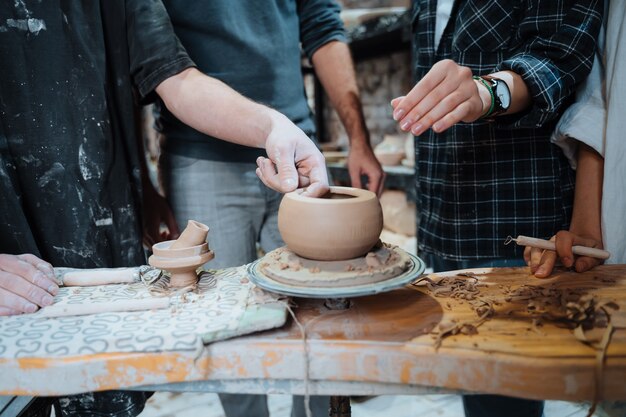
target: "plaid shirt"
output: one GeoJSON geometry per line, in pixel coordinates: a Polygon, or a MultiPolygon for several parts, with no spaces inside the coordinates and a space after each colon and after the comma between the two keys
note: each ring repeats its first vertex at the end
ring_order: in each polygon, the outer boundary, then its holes
{"type": "Polygon", "coordinates": [[[550,136],[559,117],[573,98],[575,87],[590,71],[595,43],[601,22],[603,5],[602,0],[528,0],[518,1],[496,0],[456,0],[437,50],[433,47],[436,16],[436,0],[413,0],[413,17],[415,76],[419,81],[438,60],[450,59],[471,69],[475,75],[483,75],[502,70],[511,70],[523,77],[533,99],[532,107],[521,114],[501,117],[495,122],[460,123],[438,135],[430,130],[416,138],[417,187],[420,203],[419,250],[453,260],[499,258],[518,258],[522,249],[502,245],[507,236],[525,235],[548,238],[557,231],[569,227],[573,199],[574,175],[560,149],[550,143],[550,136]]]}

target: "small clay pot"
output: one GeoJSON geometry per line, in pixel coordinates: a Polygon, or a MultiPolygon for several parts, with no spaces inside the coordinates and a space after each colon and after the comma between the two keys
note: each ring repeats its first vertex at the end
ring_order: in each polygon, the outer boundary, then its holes
{"type": "Polygon", "coordinates": [[[368,190],[346,187],[331,187],[330,192],[320,198],[302,196],[302,189],[286,194],[281,201],[278,216],[278,226],[282,237],[290,250],[302,257],[310,259],[328,261],[352,259],[366,254],[378,241],[383,225],[382,209],[376,195],[368,190]]]}
{"type": "Polygon", "coordinates": [[[178,239],[158,243],[152,246],[153,254],[148,261],[151,266],[168,271],[171,275],[170,282],[170,286],[175,287],[184,287],[196,283],[198,278],[196,272],[197,268],[215,257],[213,252],[208,250],[208,244],[206,241],[209,229],[208,226],[193,220],[189,220],[187,226],[178,239]]]}
{"type": "Polygon", "coordinates": [[[375,152],[375,155],[381,165],[388,166],[395,166],[400,164],[405,157],[405,152],[375,152]]]}
{"type": "Polygon", "coordinates": [[[407,140],[407,137],[403,135],[385,135],[382,142],[375,146],[374,151],[375,156],[382,165],[391,166],[399,165],[402,160],[406,157],[405,144],[407,140]]]}
{"type": "Polygon", "coordinates": [[[171,275],[170,280],[170,287],[183,287],[195,284],[198,279],[196,271],[198,267],[213,259],[214,253],[209,251],[206,243],[192,247],[180,249],[169,249],[172,241],[168,241],[153,245],[153,250],[154,254],[149,258],[148,263],[153,267],[168,271],[171,275]],[[157,244],[161,247],[156,248],[157,244]]]}

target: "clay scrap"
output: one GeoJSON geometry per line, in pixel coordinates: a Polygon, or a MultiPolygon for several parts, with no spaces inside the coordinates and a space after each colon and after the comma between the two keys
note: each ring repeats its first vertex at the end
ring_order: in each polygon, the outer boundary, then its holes
{"type": "Polygon", "coordinates": [[[554,283],[547,285],[522,285],[518,287],[499,286],[497,291],[481,292],[481,287],[488,286],[472,274],[464,273],[456,276],[444,276],[435,281],[429,277],[422,277],[413,283],[414,286],[425,285],[433,296],[441,298],[449,298],[466,301],[475,315],[475,319],[463,322],[442,323],[438,332],[435,336],[437,349],[445,337],[457,334],[476,334],[479,326],[497,314],[528,319],[534,331],[538,331],[545,321],[573,330],[574,334],[581,342],[593,344],[600,341],[609,322],[611,313],[619,308],[614,301],[601,300],[583,289],[562,288],[554,283]]]}
{"type": "MultiPolygon", "coordinates": [[[[506,285],[483,281],[470,272],[461,273],[456,276],[443,276],[438,279],[422,277],[413,283],[414,286],[426,286],[427,292],[435,297],[453,300],[443,303],[444,308],[449,311],[453,310],[452,304],[468,304],[474,316],[470,319],[460,319],[461,314],[439,324],[432,333],[436,350],[440,348],[445,338],[456,335],[475,335],[479,333],[479,327],[489,320],[499,317],[506,317],[513,321],[524,320],[528,322],[527,330],[543,334],[542,328],[546,323],[570,330],[577,341],[591,347],[596,350],[596,368],[594,373],[595,399],[586,416],[592,415],[603,391],[603,372],[605,357],[614,329],[626,325],[626,321],[621,320],[622,313],[618,313],[619,305],[613,300],[598,296],[590,292],[594,286],[568,288],[557,281],[535,285],[506,285]]],[[[614,281],[601,281],[608,284],[614,281]]]]}

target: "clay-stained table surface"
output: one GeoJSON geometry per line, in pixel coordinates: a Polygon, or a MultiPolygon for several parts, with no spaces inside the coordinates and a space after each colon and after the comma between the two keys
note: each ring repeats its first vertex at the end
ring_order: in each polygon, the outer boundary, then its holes
{"type": "MultiPolygon", "coordinates": [[[[207,345],[200,355],[187,352],[112,354],[89,355],[58,359],[44,358],[0,359],[0,395],[56,395],[108,389],[145,387],[168,390],[268,393],[312,393],[339,395],[362,394],[405,394],[450,390],[501,394],[540,399],[593,400],[596,379],[596,349],[579,342],[571,330],[546,322],[539,329],[528,319],[498,313],[478,328],[478,334],[449,336],[436,350],[432,332],[442,322],[475,318],[466,301],[434,297],[426,287],[409,286],[389,293],[353,299],[349,310],[333,311],[324,307],[324,300],[294,299],[296,316],[306,329],[306,355],[300,329],[293,319],[281,328],[207,345]],[[308,380],[304,369],[308,360],[308,380]]],[[[620,307],[615,319],[624,321],[622,315],[626,310],[626,264],[599,267],[585,274],[561,272],[551,279],[539,280],[529,275],[527,268],[501,268],[490,270],[470,270],[484,286],[480,289],[485,293],[523,284],[582,289],[600,299],[614,300],[620,307]]],[[[602,374],[604,399],[626,400],[626,329],[616,328],[608,347],[602,374]]],[[[457,276],[457,272],[429,275],[433,280],[448,274],[457,276]]]]}

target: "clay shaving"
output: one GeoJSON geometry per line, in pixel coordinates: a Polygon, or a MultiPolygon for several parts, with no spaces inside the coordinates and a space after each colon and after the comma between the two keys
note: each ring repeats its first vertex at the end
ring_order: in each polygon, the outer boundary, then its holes
{"type": "Polygon", "coordinates": [[[433,335],[435,336],[435,348],[439,349],[444,338],[458,334],[473,335],[478,333],[478,327],[494,314],[494,301],[478,297],[480,293],[479,287],[484,286],[473,274],[470,273],[458,274],[466,278],[450,277],[442,277],[437,282],[427,277],[422,277],[411,284],[415,286],[424,282],[432,295],[442,298],[451,298],[468,301],[472,309],[477,315],[477,319],[469,322],[460,322],[454,319],[447,323],[440,323],[433,335]]]}
{"type": "MultiPolygon", "coordinates": [[[[445,338],[458,334],[469,335],[478,334],[478,328],[488,320],[498,314],[523,318],[529,318],[531,322],[529,330],[543,335],[543,323],[548,322],[571,330],[578,341],[596,349],[596,366],[594,374],[595,381],[594,400],[586,417],[592,416],[603,391],[603,370],[606,353],[614,328],[611,322],[611,314],[618,310],[619,306],[613,301],[602,300],[582,289],[559,288],[553,283],[547,286],[524,285],[514,288],[499,285],[502,294],[486,296],[481,293],[480,288],[486,286],[473,273],[462,273],[455,276],[448,276],[435,280],[428,277],[421,277],[411,285],[417,286],[425,284],[430,294],[439,298],[451,298],[467,303],[476,315],[475,319],[468,321],[461,321],[454,319],[446,323],[441,323],[432,333],[435,340],[434,345],[438,350],[445,338]]],[[[450,303],[446,303],[447,309],[451,309],[450,303]]]]}

